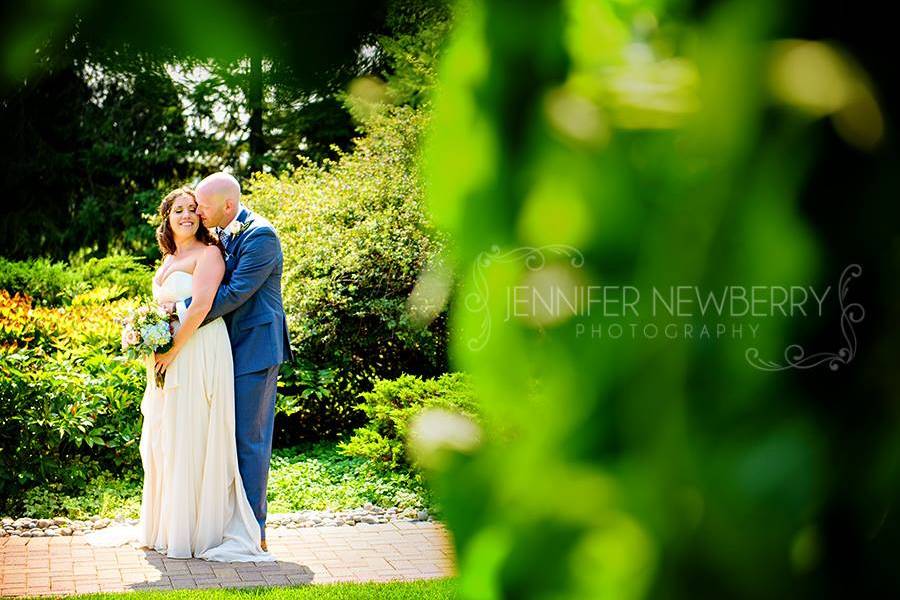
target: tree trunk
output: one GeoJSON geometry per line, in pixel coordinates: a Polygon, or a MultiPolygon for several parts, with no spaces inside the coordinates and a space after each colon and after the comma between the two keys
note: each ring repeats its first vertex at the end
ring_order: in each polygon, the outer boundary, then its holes
{"type": "Polygon", "coordinates": [[[263,136],[263,87],[262,62],[261,56],[251,56],[251,67],[248,92],[247,94],[250,112],[249,125],[249,152],[248,171],[251,173],[262,169],[263,157],[265,150],[265,144],[263,136]]]}

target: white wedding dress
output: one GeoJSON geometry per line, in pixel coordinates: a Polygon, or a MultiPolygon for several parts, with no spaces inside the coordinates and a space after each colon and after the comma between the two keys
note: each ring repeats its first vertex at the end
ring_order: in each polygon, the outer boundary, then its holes
{"type": "MultiPolygon", "coordinates": [[[[148,358],[146,387],[141,407],[143,418],[140,451],[144,475],[140,521],[138,527],[121,526],[88,534],[87,539],[92,545],[107,546],[133,541],[174,558],[199,558],[212,561],[272,561],[274,557],[260,548],[260,529],[247,499],[238,467],[235,434],[233,365],[230,341],[224,320],[219,318],[196,330],[168,368],[162,390],[156,386],[152,358],[148,358]]],[[[174,270],[159,287],[154,281],[153,294],[158,303],[183,300],[192,295],[192,274],[174,270]]]]}

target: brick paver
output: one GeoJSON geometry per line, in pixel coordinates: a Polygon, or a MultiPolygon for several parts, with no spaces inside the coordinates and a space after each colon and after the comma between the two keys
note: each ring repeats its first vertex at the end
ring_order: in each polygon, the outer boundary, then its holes
{"type": "Polygon", "coordinates": [[[449,533],[442,524],[434,522],[400,522],[383,524],[289,529],[271,529],[268,533],[269,551],[279,559],[274,563],[219,563],[193,559],[171,559],[151,550],[129,546],[114,548],[94,548],[78,537],[0,538],[0,596],[57,595],[138,590],[167,590],[187,588],[232,588],[266,586],[285,586],[343,581],[389,581],[423,579],[448,576],[455,574],[455,559],[449,533]]]}

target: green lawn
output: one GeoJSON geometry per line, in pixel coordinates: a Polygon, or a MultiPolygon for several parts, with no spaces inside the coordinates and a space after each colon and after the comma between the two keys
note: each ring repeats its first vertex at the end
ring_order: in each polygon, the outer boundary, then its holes
{"type": "Polygon", "coordinates": [[[197,590],[159,591],[139,591],[119,593],[77,595],[72,597],[81,600],[108,599],[123,600],[217,600],[223,599],[234,600],[313,600],[344,600],[355,599],[378,600],[413,600],[446,599],[455,597],[456,581],[453,577],[410,582],[317,584],[291,587],[197,590]]]}

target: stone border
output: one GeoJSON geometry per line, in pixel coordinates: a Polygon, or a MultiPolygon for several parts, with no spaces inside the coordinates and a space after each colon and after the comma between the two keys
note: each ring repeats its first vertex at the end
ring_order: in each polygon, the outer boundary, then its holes
{"type": "MultiPolygon", "coordinates": [[[[397,507],[383,508],[367,502],[363,507],[347,510],[306,510],[290,513],[274,513],[268,516],[267,529],[292,529],[312,527],[339,526],[354,526],[360,523],[369,524],[382,524],[398,521],[405,522],[430,521],[434,520],[426,508],[411,508],[401,509],[397,507]]],[[[60,517],[36,519],[25,517],[18,518],[4,517],[1,522],[0,538],[9,536],[32,537],[50,537],[81,536],[89,531],[103,529],[112,524],[125,524],[134,525],[138,523],[138,519],[112,519],[95,516],[85,520],[76,520],[60,517]]]]}

